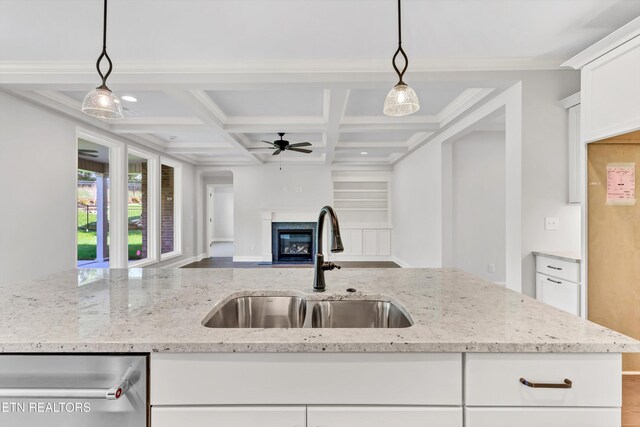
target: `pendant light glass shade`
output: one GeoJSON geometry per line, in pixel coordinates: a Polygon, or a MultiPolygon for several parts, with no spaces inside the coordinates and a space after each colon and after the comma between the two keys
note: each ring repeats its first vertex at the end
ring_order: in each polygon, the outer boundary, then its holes
{"type": "Polygon", "coordinates": [[[122,105],[120,100],[112,91],[105,87],[99,87],[89,92],[85,97],[82,104],[82,111],[87,114],[96,117],[106,119],[120,119],[124,117],[122,105]]]}
{"type": "Polygon", "coordinates": [[[417,95],[413,89],[405,84],[399,84],[392,88],[386,97],[383,111],[385,115],[392,116],[405,116],[417,112],[420,107],[417,95]]]}

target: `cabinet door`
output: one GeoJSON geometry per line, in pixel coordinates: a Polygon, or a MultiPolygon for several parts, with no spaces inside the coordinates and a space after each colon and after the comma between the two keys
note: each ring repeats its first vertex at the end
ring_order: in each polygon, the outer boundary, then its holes
{"type": "Polygon", "coordinates": [[[582,129],[584,134],[583,139],[590,142],[629,132],[640,128],[640,62],[640,35],[592,62],[584,67],[582,73],[582,129]]]}
{"type": "Polygon", "coordinates": [[[382,407],[308,407],[307,422],[307,427],[423,427],[429,426],[448,427],[463,427],[462,407],[382,407]]]}
{"type": "Polygon", "coordinates": [[[151,427],[176,427],[180,426],[197,427],[258,427],[306,427],[306,410],[305,406],[283,407],[245,407],[241,406],[227,407],[213,407],[209,406],[193,407],[152,407],[151,422],[151,427]]]}
{"type": "Polygon", "coordinates": [[[552,277],[537,272],[537,289],[540,293],[538,299],[545,303],[575,315],[579,315],[580,297],[580,285],[575,283],[552,277]]]}

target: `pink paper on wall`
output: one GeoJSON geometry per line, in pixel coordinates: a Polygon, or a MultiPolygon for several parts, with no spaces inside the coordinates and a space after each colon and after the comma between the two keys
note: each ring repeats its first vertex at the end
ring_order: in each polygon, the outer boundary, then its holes
{"type": "Polygon", "coordinates": [[[635,195],[635,163],[611,163],[607,165],[607,204],[635,204],[636,200],[635,195]]]}

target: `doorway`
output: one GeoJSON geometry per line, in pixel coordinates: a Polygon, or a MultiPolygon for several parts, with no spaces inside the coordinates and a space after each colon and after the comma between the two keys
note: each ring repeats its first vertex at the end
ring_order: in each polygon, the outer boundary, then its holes
{"type": "Polygon", "coordinates": [[[232,258],[234,251],[234,202],[233,185],[225,184],[210,184],[206,186],[207,202],[207,241],[209,248],[209,256],[217,258],[232,258]]]}
{"type": "Polygon", "coordinates": [[[76,235],[77,239],[77,268],[109,268],[109,245],[110,181],[110,148],[79,137],[77,145],[77,227],[76,235]]]}

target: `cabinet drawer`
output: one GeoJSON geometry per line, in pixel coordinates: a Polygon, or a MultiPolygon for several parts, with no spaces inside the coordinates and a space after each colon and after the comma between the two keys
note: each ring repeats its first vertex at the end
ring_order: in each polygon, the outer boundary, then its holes
{"type": "Polygon", "coordinates": [[[200,427],[222,426],[227,427],[306,427],[306,410],[305,406],[293,407],[207,407],[202,407],[153,407],[151,411],[151,427],[175,427],[179,426],[200,427]]]}
{"type": "Polygon", "coordinates": [[[543,256],[536,256],[536,271],[553,277],[559,278],[576,283],[580,282],[580,264],[576,262],[571,262],[543,256]]]}
{"type": "Polygon", "coordinates": [[[621,407],[621,380],[622,370],[620,354],[556,354],[524,353],[492,354],[471,353],[466,355],[465,386],[466,406],[540,406],[555,407],[559,406],[578,407],[588,406],[621,407]],[[571,388],[532,388],[522,384],[520,378],[536,383],[562,384],[566,378],[572,382],[571,388]]]}
{"type": "Polygon", "coordinates": [[[292,405],[462,405],[462,355],[458,353],[377,353],[371,354],[351,353],[172,353],[153,353],[151,357],[150,398],[152,405],[269,405],[273,404],[292,405]]]}
{"type": "Polygon", "coordinates": [[[541,273],[536,273],[536,279],[537,283],[536,288],[537,299],[545,303],[578,316],[580,312],[580,285],[576,283],[567,281],[559,278],[555,278],[541,273]]]}
{"type": "Polygon", "coordinates": [[[415,427],[435,426],[442,427],[463,427],[462,407],[448,407],[444,408],[430,407],[308,407],[307,427],[388,427],[392,426],[415,427]]]}
{"type": "Polygon", "coordinates": [[[621,421],[621,412],[619,408],[466,408],[465,413],[466,427],[589,427],[606,427],[619,426],[621,421]]]}

